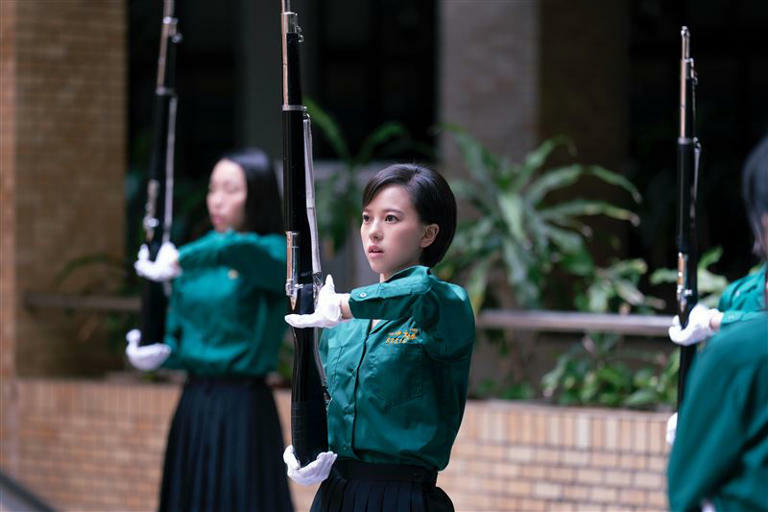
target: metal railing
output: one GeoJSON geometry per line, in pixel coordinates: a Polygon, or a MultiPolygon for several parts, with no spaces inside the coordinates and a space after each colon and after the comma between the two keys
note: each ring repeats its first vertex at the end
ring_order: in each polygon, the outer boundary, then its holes
{"type": "MultiPolygon", "coordinates": [[[[605,314],[556,311],[492,310],[484,310],[477,317],[477,327],[483,329],[495,328],[545,332],[582,332],[592,331],[607,332],[625,335],[650,336],[661,336],[666,337],[668,329],[672,322],[672,317],[663,315],[605,314]]],[[[24,305],[33,308],[47,308],[86,311],[137,313],[140,311],[140,299],[136,297],[104,296],[96,295],[83,296],[39,293],[27,293],[24,297],[24,305]]]]}

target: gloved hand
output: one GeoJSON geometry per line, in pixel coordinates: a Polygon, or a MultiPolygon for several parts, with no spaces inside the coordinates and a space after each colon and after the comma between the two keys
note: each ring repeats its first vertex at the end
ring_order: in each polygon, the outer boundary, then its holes
{"type": "Polygon", "coordinates": [[[686,346],[697,343],[715,334],[710,325],[711,318],[718,313],[718,309],[711,309],[698,303],[690,312],[687,325],[684,330],[681,327],[679,317],[675,316],[673,320],[673,324],[669,329],[669,337],[675,344],[686,346]]]}
{"type": "Polygon", "coordinates": [[[283,459],[287,467],[287,475],[294,481],[302,485],[313,485],[324,481],[329,475],[331,468],[337,457],[335,453],[330,451],[320,453],[314,461],[302,468],[296,456],[292,445],[288,445],[285,450],[283,455],[283,459]]]}
{"type": "Polygon", "coordinates": [[[178,263],[178,251],[172,242],[163,242],[154,261],[149,261],[149,250],[145,244],[142,245],[138,253],[138,260],[133,264],[138,275],[153,281],[161,282],[170,280],[181,274],[181,269],[178,263]]]}
{"type": "Polygon", "coordinates": [[[666,443],[671,447],[674,443],[676,435],[677,419],[679,413],[674,413],[668,418],[666,426],[666,443]]]}
{"type": "Polygon", "coordinates": [[[159,368],[169,356],[171,352],[170,347],[163,343],[156,343],[144,346],[138,346],[141,339],[141,332],[137,329],[133,329],[127,333],[126,338],[128,344],[126,348],[126,355],[133,366],[140,370],[148,371],[159,368]]]}
{"type": "Polygon", "coordinates": [[[349,296],[349,294],[336,294],[332,276],[329,274],[326,279],[325,284],[319,291],[317,302],[314,313],[305,315],[295,314],[290,314],[285,316],[285,321],[292,326],[298,328],[308,328],[312,327],[327,328],[333,327],[345,320],[342,318],[341,303],[342,299],[349,296]]]}

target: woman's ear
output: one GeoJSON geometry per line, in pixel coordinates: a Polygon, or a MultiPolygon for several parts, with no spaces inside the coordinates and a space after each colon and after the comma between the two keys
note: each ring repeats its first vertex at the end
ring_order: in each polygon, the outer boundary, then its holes
{"type": "Polygon", "coordinates": [[[420,242],[420,247],[423,249],[427,247],[432,244],[435,240],[439,232],[439,224],[430,224],[426,226],[420,242]]]}

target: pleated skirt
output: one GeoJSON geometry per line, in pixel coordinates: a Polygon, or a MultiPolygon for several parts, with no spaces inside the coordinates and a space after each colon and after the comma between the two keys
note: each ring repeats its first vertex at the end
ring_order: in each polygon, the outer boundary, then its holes
{"type": "Polygon", "coordinates": [[[282,454],[284,448],[279,419],[272,393],[261,378],[213,377],[191,377],[186,382],[172,422],[167,442],[159,508],[160,512],[233,511],[264,512],[286,512],[293,511],[282,454]]]}
{"type": "Polygon", "coordinates": [[[317,492],[310,510],[312,512],[454,512],[453,504],[445,492],[436,485],[436,472],[414,466],[383,464],[373,464],[340,459],[336,461],[329,476],[321,485],[317,492]]]}

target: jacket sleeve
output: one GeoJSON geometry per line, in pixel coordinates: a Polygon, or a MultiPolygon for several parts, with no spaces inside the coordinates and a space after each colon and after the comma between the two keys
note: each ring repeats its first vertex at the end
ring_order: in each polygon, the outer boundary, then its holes
{"type": "MultiPolygon", "coordinates": [[[[702,500],[714,496],[730,474],[737,470],[742,445],[740,441],[745,438],[744,409],[753,377],[752,373],[732,366],[725,368],[717,350],[704,351],[698,357],[688,377],[688,391],[679,415],[675,440],[669,459],[668,470],[668,491],[671,511],[698,511],[702,500]]],[[[720,340],[714,339],[710,343],[715,344],[720,340]]]]}
{"type": "Polygon", "coordinates": [[[349,303],[352,314],[357,318],[393,320],[411,317],[419,328],[430,334],[428,338],[431,342],[425,344],[425,348],[433,357],[450,359],[468,357],[471,353],[475,337],[474,316],[466,293],[461,287],[443,282],[425,272],[415,272],[409,275],[391,282],[385,282],[352,290],[349,303]]]}
{"type": "Polygon", "coordinates": [[[225,233],[215,233],[181,248],[179,254],[179,264],[184,271],[213,266],[225,266],[236,270],[255,287],[280,294],[284,288],[286,259],[285,252],[285,242],[277,235],[262,236],[254,233],[238,233],[231,230],[225,233]]]}
{"type": "Polygon", "coordinates": [[[721,321],[721,329],[733,324],[758,318],[766,313],[763,311],[754,311],[726,310],[721,321]]]}

